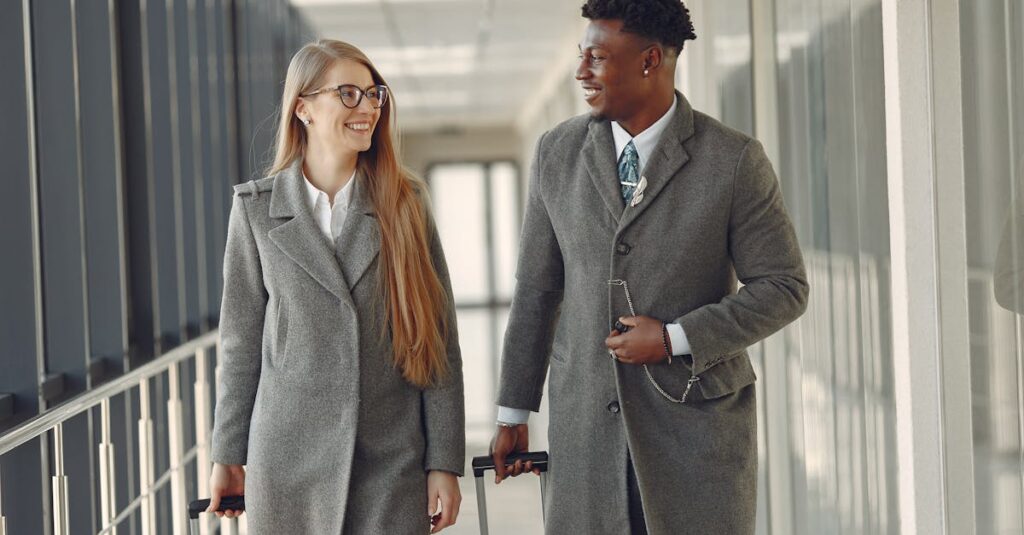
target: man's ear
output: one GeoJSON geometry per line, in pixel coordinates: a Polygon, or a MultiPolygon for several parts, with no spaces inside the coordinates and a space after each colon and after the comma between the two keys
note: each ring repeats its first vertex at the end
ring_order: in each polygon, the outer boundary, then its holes
{"type": "Polygon", "coordinates": [[[659,45],[652,45],[644,52],[644,69],[655,69],[661,66],[665,59],[665,50],[659,45]]]}

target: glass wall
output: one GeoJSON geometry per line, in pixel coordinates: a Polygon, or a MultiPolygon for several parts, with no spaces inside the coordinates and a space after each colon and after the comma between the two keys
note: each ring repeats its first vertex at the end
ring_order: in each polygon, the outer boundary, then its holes
{"type": "Polygon", "coordinates": [[[717,109],[704,111],[717,117],[724,123],[749,135],[754,135],[752,49],[750,0],[717,0],[704,4],[704,23],[708,26],[706,34],[702,34],[702,29],[696,29],[699,35],[711,35],[713,77],[716,83],[712,101],[717,101],[717,109]]]}
{"type": "Polygon", "coordinates": [[[965,202],[970,343],[971,392],[974,451],[975,516],[978,533],[1024,533],[1024,451],[1022,447],[1024,408],[1024,377],[1022,369],[1024,294],[1024,87],[1024,6],[1019,2],[981,2],[961,0],[961,32],[965,181],[965,202]]]}
{"type": "Polygon", "coordinates": [[[430,166],[427,177],[430,187],[433,210],[452,279],[463,360],[466,394],[467,441],[470,452],[486,451],[493,430],[498,362],[514,285],[514,275],[521,217],[519,172],[513,164],[506,162],[489,163],[448,163],[430,166]]]}
{"type": "MultiPolygon", "coordinates": [[[[272,115],[289,56],[310,33],[285,0],[45,1],[9,1],[0,25],[6,80],[0,87],[0,107],[6,123],[0,134],[0,155],[8,165],[0,207],[6,221],[0,244],[6,254],[0,272],[0,433],[149,361],[183,341],[216,328],[219,313],[222,256],[232,184],[258,175],[270,145],[267,129],[255,134],[257,121],[272,115]],[[250,146],[259,160],[248,159],[250,146]]],[[[37,439],[0,458],[2,509],[10,533],[49,533],[51,442],[37,439]]],[[[100,527],[97,449],[101,428],[98,408],[63,423],[71,532],[96,533],[100,527]]],[[[141,402],[136,390],[111,400],[111,432],[117,466],[115,508],[123,510],[139,490],[137,427],[141,402]]],[[[157,474],[170,466],[167,404],[168,380],[151,380],[157,474]]],[[[168,484],[156,491],[158,532],[170,533],[172,512],[168,484]]],[[[180,392],[185,413],[192,411],[193,390],[186,386],[180,392]]],[[[125,532],[139,532],[137,512],[120,527],[125,532]]],[[[191,385],[196,370],[183,365],[181,385],[191,385]]],[[[195,495],[194,463],[187,472],[189,493],[195,495]]],[[[196,442],[192,429],[185,429],[185,449],[196,442]]]]}
{"type": "MultiPolygon", "coordinates": [[[[767,407],[769,411],[786,410],[788,418],[788,465],[791,493],[787,496],[768,495],[773,512],[783,511],[792,520],[791,533],[894,533],[898,531],[897,464],[890,307],[889,238],[881,10],[880,0],[775,0],[779,157],[776,166],[805,256],[811,288],[808,312],[795,324],[765,344],[765,360],[785,360],[787,408],[767,407]]],[[[769,470],[785,470],[787,466],[775,465],[769,470]]]]}

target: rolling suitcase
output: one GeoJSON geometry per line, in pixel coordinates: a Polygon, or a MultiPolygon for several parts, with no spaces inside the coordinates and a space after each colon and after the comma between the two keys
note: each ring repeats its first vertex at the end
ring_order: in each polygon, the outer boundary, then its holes
{"type": "MultiPolygon", "coordinates": [[[[200,535],[200,520],[199,515],[209,507],[210,499],[200,499],[189,503],[188,511],[189,517],[190,535],[200,535]]],[[[219,511],[230,510],[240,510],[244,511],[245,507],[244,500],[244,496],[226,496],[221,499],[219,511]]]]}
{"type": "MultiPolygon", "coordinates": [[[[473,457],[472,466],[475,479],[480,528],[480,535],[489,535],[484,481],[483,476],[486,471],[496,469],[491,456],[473,457]]],[[[548,463],[548,454],[545,450],[541,452],[529,452],[509,454],[506,458],[507,464],[511,464],[518,460],[533,462],[533,467],[540,470],[540,483],[543,517],[543,504],[548,463]]]]}

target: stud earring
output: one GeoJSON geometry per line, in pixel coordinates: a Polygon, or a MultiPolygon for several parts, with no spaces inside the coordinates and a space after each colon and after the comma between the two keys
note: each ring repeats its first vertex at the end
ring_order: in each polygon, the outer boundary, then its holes
{"type": "Polygon", "coordinates": [[[302,118],[301,120],[305,126],[306,124],[307,126],[311,124],[311,120],[308,118],[302,118]]]}
{"type": "Polygon", "coordinates": [[[648,69],[644,69],[643,74],[644,77],[647,77],[649,75],[649,71],[648,69]]]}

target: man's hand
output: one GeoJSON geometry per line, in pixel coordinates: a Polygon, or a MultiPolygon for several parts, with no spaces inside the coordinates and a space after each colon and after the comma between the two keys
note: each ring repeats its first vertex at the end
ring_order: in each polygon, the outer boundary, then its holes
{"type": "Polygon", "coordinates": [[[495,465],[496,477],[495,483],[499,483],[507,477],[514,477],[526,472],[532,472],[539,475],[541,470],[533,468],[532,461],[524,463],[519,459],[512,465],[506,465],[506,457],[511,453],[528,451],[528,441],[529,433],[527,424],[520,424],[513,427],[498,426],[491,444],[491,455],[495,465]]]}
{"type": "Polygon", "coordinates": [[[658,363],[666,359],[666,355],[663,337],[663,322],[647,316],[632,316],[619,318],[620,322],[630,328],[627,332],[621,333],[617,330],[613,329],[605,341],[606,345],[616,356],[619,362],[636,365],[651,364],[658,363]]]}

